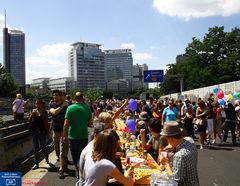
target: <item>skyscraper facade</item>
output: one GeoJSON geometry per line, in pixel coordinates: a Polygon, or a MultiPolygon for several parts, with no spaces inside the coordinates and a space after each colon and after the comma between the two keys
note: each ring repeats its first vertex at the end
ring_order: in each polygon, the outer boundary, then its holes
{"type": "Polygon", "coordinates": [[[19,86],[20,90],[21,93],[25,93],[25,35],[22,31],[18,30],[12,30],[8,31],[8,28],[5,27],[3,30],[3,60],[5,69],[10,73],[15,81],[19,86]]]}
{"type": "Polygon", "coordinates": [[[149,88],[148,83],[144,83],[143,74],[144,76],[144,71],[147,70],[148,70],[148,66],[145,64],[141,64],[143,65],[135,64],[137,65],[133,65],[133,89],[136,89],[141,87],[142,88],[148,88],[148,86],[149,88]]]}
{"type": "Polygon", "coordinates": [[[100,48],[98,47],[102,46],[98,44],[79,42],[72,44],[73,48],[69,51],[68,56],[68,67],[69,77],[73,77],[74,81],[76,81],[76,86],[82,91],[86,91],[92,88],[97,88],[101,90],[105,90],[105,76],[104,72],[105,68],[104,54],[100,48]]]}
{"type": "Polygon", "coordinates": [[[130,86],[129,87],[130,91],[132,89],[131,84],[132,86],[133,66],[133,61],[131,49],[117,49],[115,50],[106,50],[104,51],[105,55],[105,65],[106,81],[108,82],[114,80],[124,79],[128,81],[130,86]]]}

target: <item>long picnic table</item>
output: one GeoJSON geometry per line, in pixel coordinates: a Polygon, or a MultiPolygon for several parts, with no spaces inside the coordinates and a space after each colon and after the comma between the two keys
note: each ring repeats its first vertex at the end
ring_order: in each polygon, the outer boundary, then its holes
{"type": "Polygon", "coordinates": [[[129,138],[131,137],[130,134],[126,134],[126,132],[124,132],[126,125],[122,120],[117,120],[115,121],[116,125],[116,131],[118,134],[120,138],[120,143],[122,144],[122,148],[126,150],[126,157],[122,157],[121,160],[123,168],[123,171],[127,169],[129,165],[129,162],[131,164],[142,162],[142,163],[138,168],[134,168],[133,179],[135,183],[135,185],[139,186],[140,185],[150,185],[152,172],[153,173],[157,173],[161,174],[160,168],[157,163],[149,153],[145,154],[140,145],[140,142],[135,139],[136,140],[130,142],[129,138]],[[131,145],[135,145],[133,149],[128,149],[129,145],[130,147],[131,145]]]}

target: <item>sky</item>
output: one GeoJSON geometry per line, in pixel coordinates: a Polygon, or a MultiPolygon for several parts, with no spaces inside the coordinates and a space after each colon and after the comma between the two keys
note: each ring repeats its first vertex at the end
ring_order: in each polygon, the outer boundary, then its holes
{"type": "MultiPolygon", "coordinates": [[[[7,14],[7,27],[10,29],[21,29],[25,34],[26,64],[26,82],[31,84],[31,80],[35,78],[46,77],[55,78],[68,76],[68,52],[71,48],[71,44],[77,42],[84,42],[102,44],[102,49],[118,49],[125,48],[132,49],[134,64],[148,64],[149,70],[166,69],[167,64],[175,63],[177,54],[183,54],[186,48],[194,36],[195,37],[202,40],[210,27],[219,26],[224,26],[226,31],[231,31],[232,28],[239,27],[240,19],[240,0],[43,0],[39,1],[27,0],[2,0],[0,3],[0,28],[2,29],[4,25],[4,11],[6,8],[7,14]]],[[[3,62],[3,53],[2,30],[0,34],[0,62],[3,62]]]]}

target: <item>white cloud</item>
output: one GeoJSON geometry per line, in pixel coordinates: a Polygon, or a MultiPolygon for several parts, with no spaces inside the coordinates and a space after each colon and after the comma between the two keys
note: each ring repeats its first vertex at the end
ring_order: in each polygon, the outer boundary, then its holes
{"type": "Polygon", "coordinates": [[[59,73],[59,71],[67,71],[67,64],[59,60],[37,56],[26,57],[26,79],[27,83],[31,83],[32,79],[34,79],[44,77],[56,78],[57,77],[63,77],[67,76],[67,74],[66,72],[62,73],[59,73]]]}
{"type": "Polygon", "coordinates": [[[44,57],[66,57],[68,53],[72,47],[71,47],[70,43],[58,43],[60,44],[45,45],[41,47],[41,48],[37,50],[38,55],[44,57]]]}
{"type": "Polygon", "coordinates": [[[32,57],[27,57],[26,60],[26,65],[45,65],[43,66],[48,65],[57,66],[57,67],[65,65],[64,64],[64,63],[58,60],[56,60],[49,58],[42,57],[36,56],[30,56],[32,57]]]}
{"type": "Polygon", "coordinates": [[[153,58],[152,54],[146,53],[136,53],[134,52],[132,53],[134,62],[144,61],[149,60],[153,58]]]}
{"type": "Polygon", "coordinates": [[[49,77],[52,75],[48,72],[44,71],[40,71],[32,69],[27,67],[26,69],[27,73],[26,74],[27,84],[29,84],[33,81],[31,80],[34,79],[42,77],[49,77]]]}
{"type": "Polygon", "coordinates": [[[135,44],[133,43],[122,43],[121,46],[122,48],[131,49],[135,48],[135,44]]]}
{"type": "Polygon", "coordinates": [[[240,13],[240,1],[238,0],[153,0],[153,7],[157,9],[161,14],[169,15],[170,16],[175,16],[185,20],[188,20],[192,18],[200,18],[212,16],[229,16],[238,13],[240,13]]]}
{"type": "Polygon", "coordinates": [[[68,76],[68,69],[67,68],[63,69],[65,68],[61,69],[60,69],[55,72],[53,72],[52,78],[66,77],[68,76]]]}
{"type": "Polygon", "coordinates": [[[52,78],[67,77],[68,75],[68,67],[67,63],[68,59],[68,52],[70,51],[71,47],[70,43],[60,43],[56,44],[48,44],[43,46],[36,50],[37,51],[37,55],[35,56],[31,56],[26,58],[26,75],[27,83],[31,83],[31,80],[34,79],[42,77],[48,77],[52,78]]]}

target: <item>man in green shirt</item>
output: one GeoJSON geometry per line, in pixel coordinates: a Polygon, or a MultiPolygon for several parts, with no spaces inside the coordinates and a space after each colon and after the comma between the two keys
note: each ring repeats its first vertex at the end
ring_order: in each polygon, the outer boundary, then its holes
{"type": "Polygon", "coordinates": [[[92,126],[92,114],[90,109],[89,106],[84,103],[84,97],[82,93],[78,92],[76,92],[75,97],[75,103],[68,107],[66,112],[64,126],[64,135],[63,139],[66,144],[69,140],[71,154],[76,170],[76,176],[79,177],[78,164],[80,155],[83,149],[84,149],[88,142],[88,126],[92,126]]]}

